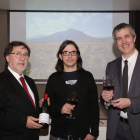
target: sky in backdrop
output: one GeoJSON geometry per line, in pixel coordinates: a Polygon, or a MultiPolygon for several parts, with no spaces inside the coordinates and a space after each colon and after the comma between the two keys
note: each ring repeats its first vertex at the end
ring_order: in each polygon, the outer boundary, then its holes
{"type": "Polygon", "coordinates": [[[81,31],[87,35],[91,36],[92,37],[96,37],[100,38],[107,37],[111,37],[112,31],[112,13],[104,13],[86,12],[43,12],[27,12],[26,15],[26,37],[27,39],[38,35],[49,35],[53,34],[57,32],[68,30],[70,28],[75,29],[81,31]]]}

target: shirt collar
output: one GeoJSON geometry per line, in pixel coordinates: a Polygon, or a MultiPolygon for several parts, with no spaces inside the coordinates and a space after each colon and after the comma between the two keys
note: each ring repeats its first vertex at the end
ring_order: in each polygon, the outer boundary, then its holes
{"type": "MultiPolygon", "coordinates": [[[[133,60],[137,58],[138,54],[137,48],[136,50],[135,48],[135,52],[132,56],[127,59],[127,61],[131,64],[133,60]]],[[[122,61],[124,62],[126,60],[122,55],[122,61]]]]}
{"type": "Polygon", "coordinates": [[[21,76],[17,73],[14,71],[8,66],[8,69],[18,81],[20,77],[25,77],[24,76],[22,73],[22,76],[21,76]]]}

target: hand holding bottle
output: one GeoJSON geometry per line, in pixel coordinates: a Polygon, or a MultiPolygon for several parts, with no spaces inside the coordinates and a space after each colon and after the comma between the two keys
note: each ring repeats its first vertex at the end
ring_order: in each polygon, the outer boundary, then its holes
{"type": "Polygon", "coordinates": [[[43,127],[43,126],[35,122],[36,121],[40,120],[37,118],[31,117],[33,116],[28,116],[27,119],[26,127],[29,129],[39,129],[43,127]]]}
{"type": "Polygon", "coordinates": [[[44,94],[44,101],[42,106],[40,115],[39,116],[39,124],[43,125],[43,128],[48,128],[48,126],[50,123],[50,119],[48,107],[48,103],[47,98],[48,100],[48,94],[44,94]]]}
{"type": "MultiPolygon", "coordinates": [[[[39,102],[39,107],[41,108],[44,102],[44,98],[42,98],[39,102]]],[[[48,96],[47,103],[48,101],[48,106],[50,106],[50,98],[48,96]]]]}

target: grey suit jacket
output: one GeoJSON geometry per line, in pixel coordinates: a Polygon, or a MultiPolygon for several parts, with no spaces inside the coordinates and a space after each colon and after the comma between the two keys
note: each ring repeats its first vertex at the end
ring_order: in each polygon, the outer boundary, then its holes
{"type": "MultiPolygon", "coordinates": [[[[128,94],[128,98],[132,101],[131,102],[132,107],[129,107],[126,109],[128,116],[129,123],[135,140],[140,140],[140,54],[138,54],[138,56],[134,69],[130,83],[128,94]]],[[[113,75],[114,80],[115,84],[114,95],[114,99],[122,98],[123,97],[122,88],[122,63],[122,57],[119,58],[109,63],[108,64],[106,70],[106,74],[113,75]]],[[[110,140],[114,140],[117,130],[119,120],[120,116],[120,109],[110,106],[109,109],[108,115],[107,132],[107,138],[110,140]]],[[[100,99],[104,106],[104,102],[102,98],[100,99]]]]}

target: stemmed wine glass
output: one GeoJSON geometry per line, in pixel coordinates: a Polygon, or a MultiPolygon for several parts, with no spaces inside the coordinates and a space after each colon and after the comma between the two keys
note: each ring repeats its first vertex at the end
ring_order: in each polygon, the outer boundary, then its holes
{"type": "MultiPolygon", "coordinates": [[[[72,105],[76,105],[78,102],[78,95],[76,91],[74,90],[70,90],[69,94],[68,95],[68,100],[67,98],[68,103],[72,105]]],[[[73,111],[71,110],[72,113],[71,114],[67,114],[66,117],[66,118],[71,119],[75,119],[75,116],[73,115],[73,111]]]]}
{"type": "MultiPolygon", "coordinates": [[[[103,77],[103,89],[105,90],[109,90],[107,91],[113,90],[114,92],[114,85],[115,87],[113,77],[114,76],[110,75],[111,76],[107,75],[103,77]]],[[[111,101],[112,103],[112,98],[111,101]]]]}

